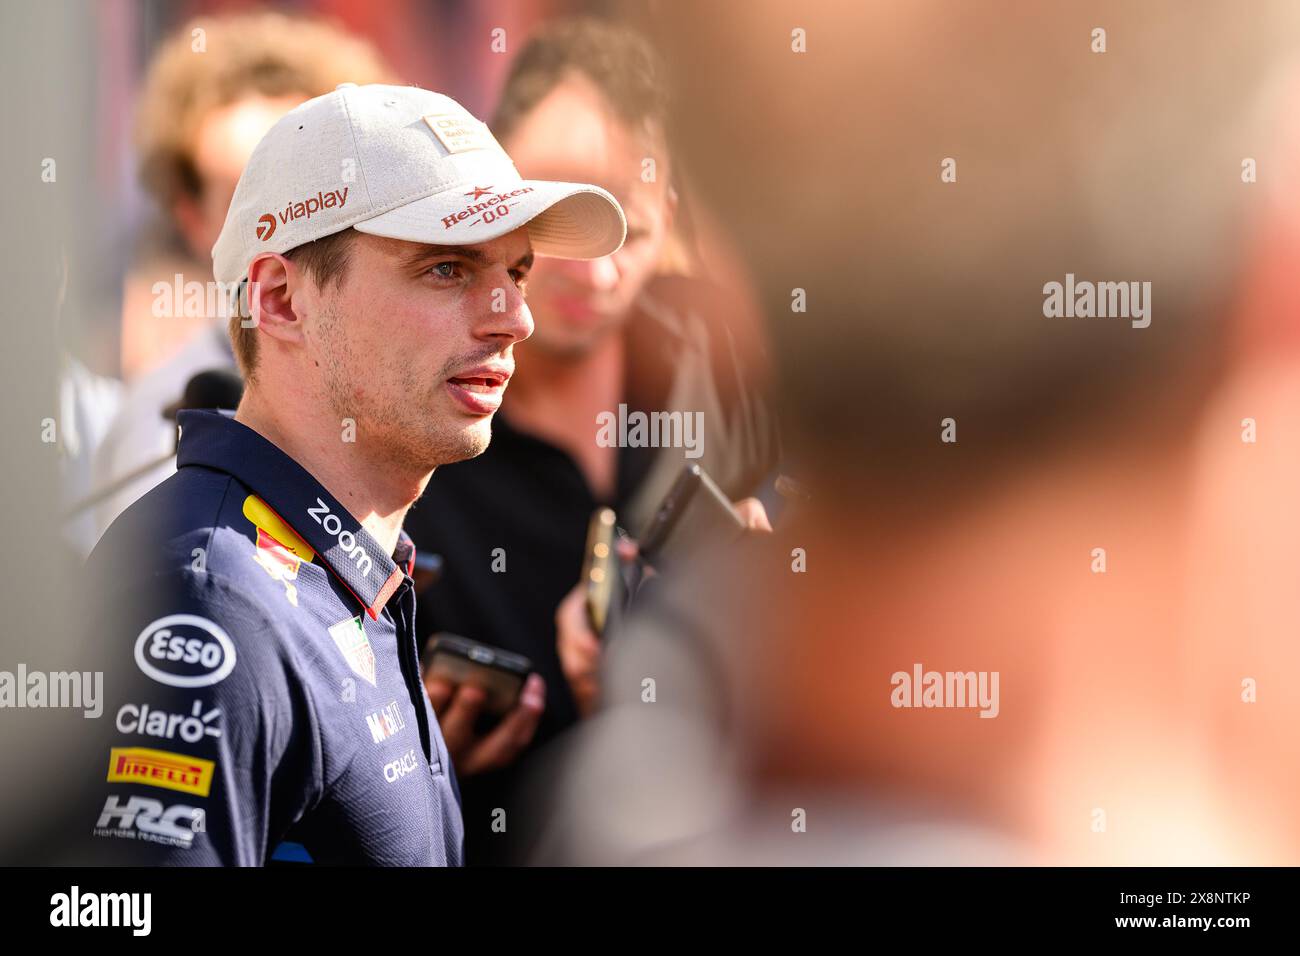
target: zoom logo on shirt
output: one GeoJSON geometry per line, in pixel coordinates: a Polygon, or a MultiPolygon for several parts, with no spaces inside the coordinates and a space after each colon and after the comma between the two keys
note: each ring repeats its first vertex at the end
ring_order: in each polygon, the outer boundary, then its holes
{"type": "Polygon", "coordinates": [[[324,528],[327,534],[335,537],[345,553],[353,560],[361,574],[368,576],[373,568],[373,563],[363,547],[357,540],[353,532],[345,528],[339,517],[331,512],[329,506],[318,495],[317,499],[318,507],[308,507],[308,515],[324,528]]]}
{"type": "Polygon", "coordinates": [[[189,688],[216,685],[233,671],[236,661],[235,645],[223,629],[205,618],[189,614],[174,614],[154,621],[141,632],[135,643],[134,658],[140,670],[155,681],[174,687],[189,688]]]}

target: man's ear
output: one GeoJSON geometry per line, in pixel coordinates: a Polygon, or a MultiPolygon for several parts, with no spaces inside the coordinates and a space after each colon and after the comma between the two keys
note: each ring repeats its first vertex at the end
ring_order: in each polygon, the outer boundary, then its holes
{"type": "Polygon", "coordinates": [[[302,292],[302,278],[295,265],[278,253],[266,253],[253,260],[249,268],[249,306],[254,325],[261,331],[282,342],[302,342],[302,323],[294,307],[294,296],[302,292]]]}

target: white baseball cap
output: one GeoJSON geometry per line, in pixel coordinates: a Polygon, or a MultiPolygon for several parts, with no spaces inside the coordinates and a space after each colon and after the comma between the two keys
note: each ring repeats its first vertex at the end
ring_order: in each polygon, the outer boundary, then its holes
{"type": "Polygon", "coordinates": [[[532,245],[539,254],[578,259],[598,258],[618,250],[626,235],[624,211],[609,193],[595,185],[522,179],[511,160],[485,125],[449,97],[414,87],[342,84],[334,91],[301,104],[279,120],[256,146],[239,180],[221,233],[213,247],[214,277],[221,282],[242,282],[252,259],[262,252],[283,252],[350,227],[369,234],[427,244],[466,245],[489,241],[527,224],[532,245]]]}

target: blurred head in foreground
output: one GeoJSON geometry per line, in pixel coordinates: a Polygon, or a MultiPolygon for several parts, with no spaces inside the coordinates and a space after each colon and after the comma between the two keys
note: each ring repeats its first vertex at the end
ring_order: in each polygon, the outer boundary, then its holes
{"type": "MultiPolygon", "coordinates": [[[[744,19],[704,14],[663,30],[677,76],[690,83],[673,135],[693,182],[743,250],[762,297],[777,357],[785,442],[813,499],[771,552],[707,568],[683,591],[704,606],[735,600],[711,625],[726,682],[694,678],[732,717],[744,799],[768,804],[748,825],[746,854],[793,860],[808,846],[825,846],[830,804],[889,807],[869,819],[967,820],[1043,863],[1300,863],[1300,748],[1292,731],[1300,714],[1294,543],[1300,533],[1300,334],[1292,276],[1300,262],[1300,218],[1288,185],[1297,162],[1294,7],[1270,2],[1245,22],[1227,2],[1189,13],[1177,2],[1080,8],[1004,3],[1006,15],[938,2],[754,6],[744,19]],[[791,826],[807,810],[805,841],[791,826]]],[[[695,848],[696,860],[724,861],[728,850],[699,839],[677,793],[703,794],[675,776],[671,791],[644,779],[633,812],[592,826],[601,853],[640,832],[695,848]]],[[[644,675],[686,679],[671,661],[679,642],[659,641],[663,658],[614,676],[606,732],[641,714],[684,748],[699,738],[665,728],[692,708],[652,714],[637,695],[644,675]]],[[[927,846],[900,838],[878,862],[994,862],[934,825],[927,846]]]]}

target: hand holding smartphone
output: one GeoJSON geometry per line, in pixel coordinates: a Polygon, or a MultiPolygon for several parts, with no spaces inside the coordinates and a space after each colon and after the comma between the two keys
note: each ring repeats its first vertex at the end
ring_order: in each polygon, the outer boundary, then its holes
{"type": "Polygon", "coordinates": [[[745,525],[735,511],[729,498],[697,463],[685,467],[643,530],[639,540],[640,554],[655,567],[667,567],[679,562],[691,552],[721,541],[736,541],[745,532],[745,525]]]}
{"type": "Polygon", "coordinates": [[[486,697],[482,712],[495,716],[505,715],[516,706],[526,679],[534,668],[527,657],[456,635],[441,631],[431,639],[422,656],[422,664],[426,676],[433,675],[454,685],[469,684],[483,689],[486,697]]]}

